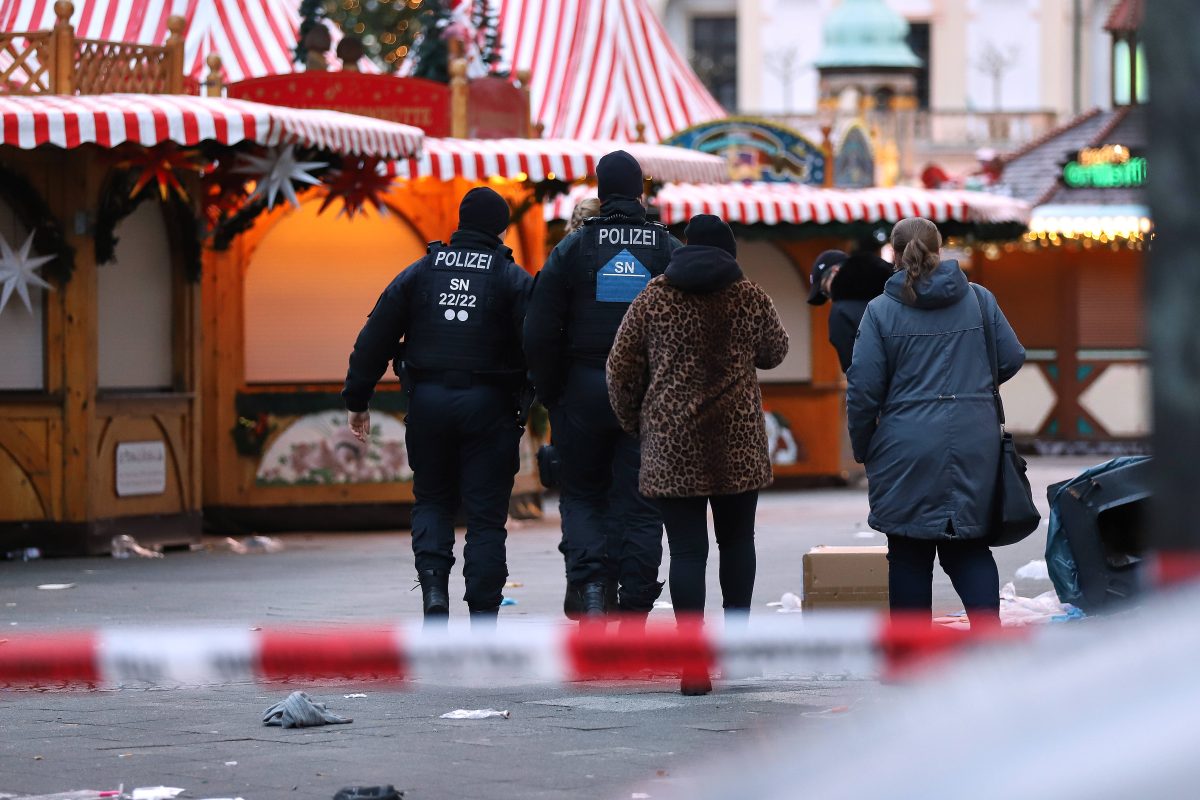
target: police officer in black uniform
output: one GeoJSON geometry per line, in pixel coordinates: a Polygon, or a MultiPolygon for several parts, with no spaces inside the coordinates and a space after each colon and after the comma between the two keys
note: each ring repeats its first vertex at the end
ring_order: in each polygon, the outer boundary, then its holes
{"type": "Polygon", "coordinates": [[[605,364],[618,328],[630,303],[654,276],[661,275],[678,243],[661,224],[649,222],[642,202],[643,176],[639,163],[625,151],[605,155],[596,166],[601,211],[558,244],[536,279],[525,324],[525,355],[538,397],[549,410],[553,441],[561,460],[562,551],[565,557],[568,587],[564,609],[569,616],[597,617],[616,606],[632,618],[644,620],[663,587],[657,578],[662,556],[662,522],[655,508],[637,491],[641,444],[620,429],[608,400],[605,364]]]}
{"type": "Polygon", "coordinates": [[[494,624],[507,575],[505,542],[508,505],[519,462],[519,443],[528,402],[521,408],[526,381],[519,334],[533,278],[512,261],[512,252],[500,240],[510,221],[508,203],[490,188],[472,188],[460,204],[458,229],[447,244],[431,243],[427,255],[400,273],[382,294],[354,346],[343,394],[352,431],[362,441],[369,432],[368,404],[376,384],[403,343],[401,373],[409,398],[405,440],[413,477],[412,543],[427,623],[442,623],[449,612],[448,577],[453,564],[454,520],[461,502],[466,512],[467,530],[464,550],[466,593],[472,624],[494,624]]]}

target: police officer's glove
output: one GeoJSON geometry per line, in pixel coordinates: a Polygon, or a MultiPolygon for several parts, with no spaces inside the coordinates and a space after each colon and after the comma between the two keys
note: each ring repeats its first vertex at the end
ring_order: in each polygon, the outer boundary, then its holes
{"type": "Polygon", "coordinates": [[[527,425],[529,418],[531,409],[536,397],[536,393],[531,385],[526,384],[515,394],[515,400],[517,407],[517,421],[519,426],[523,428],[527,425]]]}

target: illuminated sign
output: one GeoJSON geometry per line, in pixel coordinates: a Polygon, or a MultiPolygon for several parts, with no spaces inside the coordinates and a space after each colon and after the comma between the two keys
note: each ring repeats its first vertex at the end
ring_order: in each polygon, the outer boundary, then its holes
{"type": "Polygon", "coordinates": [[[1147,174],[1147,163],[1145,157],[1136,154],[1128,147],[1121,145],[1106,145],[1101,147],[1087,148],[1080,150],[1064,165],[1062,174],[1063,182],[1070,188],[1139,188],[1145,185],[1147,174]]]}

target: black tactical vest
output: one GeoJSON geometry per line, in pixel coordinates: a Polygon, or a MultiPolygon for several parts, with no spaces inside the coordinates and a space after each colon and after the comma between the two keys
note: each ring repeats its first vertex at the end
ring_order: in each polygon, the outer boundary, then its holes
{"type": "Polygon", "coordinates": [[[505,346],[509,342],[511,326],[500,307],[501,273],[508,259],[508,250],[505,246],[493,251],[447,246],[438,241],[430,244],[415,286],[412,312],[405,343],[404,358],[408,365],[421,370],[487,372],[502,369],[505,346]]]}
{"type": "Polygon", "coordinates": [[[586,220],[580,247],[579,267],[572,271],[571,306],[567,332],[571,357],[579,361],[603,366],[628,306],[653,278],[664,273],[670,258],[670,233],[666,227],[658,223],[629,221],[611,222],[602,217],[586,220]]]}

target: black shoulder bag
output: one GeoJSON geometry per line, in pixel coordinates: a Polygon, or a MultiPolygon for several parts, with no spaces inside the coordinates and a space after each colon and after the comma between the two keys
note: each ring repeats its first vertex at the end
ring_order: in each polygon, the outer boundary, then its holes
{"type": "Polygon", "coordinates": [[[1021,541],[1038,528],[1041,517],[1034,503],[1031,489],[1026,473],[1026,462],[1016,451],[1012,435],[1004,430],[1005,418],[1002,400],[999,390],[998,359],[993,327],[988,320],[980,287],[972,286],[980,309],[992,378],[992,391],[1000,425],[1001,437],[1000,460],[994,495],[992,526],[988,541],[990,546],[1010,545],[1021,541]]]}

